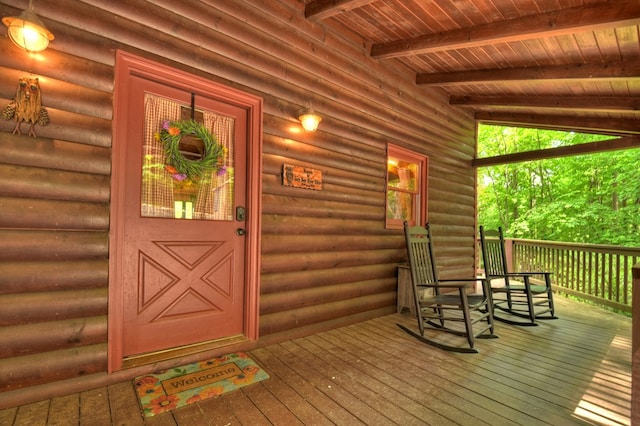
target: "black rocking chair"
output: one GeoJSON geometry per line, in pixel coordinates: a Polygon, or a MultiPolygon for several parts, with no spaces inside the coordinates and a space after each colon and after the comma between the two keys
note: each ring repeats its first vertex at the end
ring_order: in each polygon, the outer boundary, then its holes
{"type": "Polygon", "coordinates": [[[491,297],[488,281],[481,278],[448,279],[442,280],[438,278],[429,224],[424,227],[416,226],[411,227],[405,222],[404,226],[413,291],[418,324],[419,334],[399,324],[400,328],[422,341],[445,350],[467,353],[477,353],[474,344],[474,338],[495,338],[491,297]],[[438,342],[425,336],[425,327],[466,337],[469,347],[456,346],[452,344],[438,342]],[[470,294],[472,289],[471,283],[482,282],[482,294],[470,294]],[[463,323],[463,327],[449,327],[453,323],[463,323]]]}
{"type": "Polygon", "coordinates": [[[480,225],[480,239],[484,266],[485,276],[489,283],[492,294],[494,308],[499,309],[511,315],[513,319],[498,315],[494,315],[495,319],[508,323],[516,325],[535,326],[538,319],[556,319],[551,284],[551,272],[533,271],[509,272],[508,267],[505,243],[501,227],[496,230],[486,230],[480,225]],[[535,277],[538,277],[539,284],[535,284],[535,277]]]}

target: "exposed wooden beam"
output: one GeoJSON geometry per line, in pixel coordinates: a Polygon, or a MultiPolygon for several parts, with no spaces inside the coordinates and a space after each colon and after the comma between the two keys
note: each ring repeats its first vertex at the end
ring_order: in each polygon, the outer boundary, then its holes
{"type": "Polygon", "coordinates": [[[595,117],[581,117],[562,115],[551,115],[493,112],[484,112],[480,111],[475,114],[476,121],[487,124],[491,124],[518,127],[536,128],[589,133],[616,135],[633,135],[640,134],[640,120],[628,119],[622,119],[595,117]]]}
{"type": "Polygon", "coordinates": [[[552,108],[556,108],[578,110],[597,110],[601,112],[640,111],[640,97],[613,97],[609,96],[605,97],[591,96],[450,96],[450,105],[477,106],[494,106],[517,107],[552,108]]]}
{"type": "Polygon", "coordinates": [[[527,16],[434,34],[427,34],[407,39],[375,44],[371,48],[371,56],[375,58],[390,58],[429,53],[439,51],[474,47],[488,44],[503,43],[546,37],[565,35],[582,31],[593,31],[599,29],[620,26],[640,25],[640,3],[636,0],[617,0],[581,6],[540,14],[527,16]]]}
{"type": "Polygon", "coordinates": [[[621,138],[608,140],[554,148],[532,151],[504,155],[492,157],[474,159],[471,164],[475,167],[483,167],[504,164],[538,160],[568,156],[588,154],[616,150],[640,147],[640,137],[636,136],[629,136],[621,138]]]}
{"type": "Polygon", "coordinates": [[[321,19],[325,19],[346,11],[363,6],[375,0],[315,0],[305,5],[305,18],[321,19]]]}
{"type": "Polygon", "coordinates": [[[417,75],[415,83],[423,85],[449,85],[495,83],[510,81],[552,80],[557,81],[582,80],[597,81],[595,80],[634,79],[640,80],[640,59],[629,61],[620,61],[604,63],[579,64],[558,66],[536,67],[526,67],[502,69],[492,69],[439,73],[422,73],[417,75]]]}

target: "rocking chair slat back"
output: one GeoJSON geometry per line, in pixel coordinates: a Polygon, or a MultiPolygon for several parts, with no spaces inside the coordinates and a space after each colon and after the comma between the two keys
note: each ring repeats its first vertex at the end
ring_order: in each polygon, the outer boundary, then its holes
{"type": "Polygon", "coordinates": [[[506,254],[504,248],[504,241],[500,238],[500,234],[496,231],[490,230],[484,231],[484,252],[483,250],[485,274],[488,276],[501,276],[508,273],[506,254]]]}
{"type": "Polygon", "coordinates": [[[438,282],[437,272],[434,268],[434,258],[431,249],[431,236],[428,234],[411,234],[406,238],[409,238],[408,244],[412,247],[408,250],[409,258],[409,262],[413,267],[412,272],[415,277],[415,280],[420,284],[433,284],[438,282]]]}

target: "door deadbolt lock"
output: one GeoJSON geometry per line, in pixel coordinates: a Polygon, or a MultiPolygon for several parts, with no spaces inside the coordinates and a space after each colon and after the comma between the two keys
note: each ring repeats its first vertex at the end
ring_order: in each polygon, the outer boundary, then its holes
{"type": "Polygon", "coordinates": [[[242,228],[238,228],[236,231],[236,233],[238,236],[242,236],[246,234],[246,230],[242,228]]]}
{"type": "Polygon", "coordinates": [[[239,221],[245,221],[246,217],[246,212],[244,207],[242,206],[237,206],[236,209],[236,220],[239,221]]]}

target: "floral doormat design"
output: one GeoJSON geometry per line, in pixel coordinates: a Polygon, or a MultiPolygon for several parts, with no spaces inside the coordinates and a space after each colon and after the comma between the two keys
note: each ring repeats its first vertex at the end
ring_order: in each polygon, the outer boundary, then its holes
{"type": "Polygon", "coordinates": [[[218,396],[241,387],[267,379],[269,375],[244,353],[236,353],[159,372],[159,373],[140,376],[134,379],[134,384],[145,415],[148,417],[178,408],[196,402],[218,396]]]}

